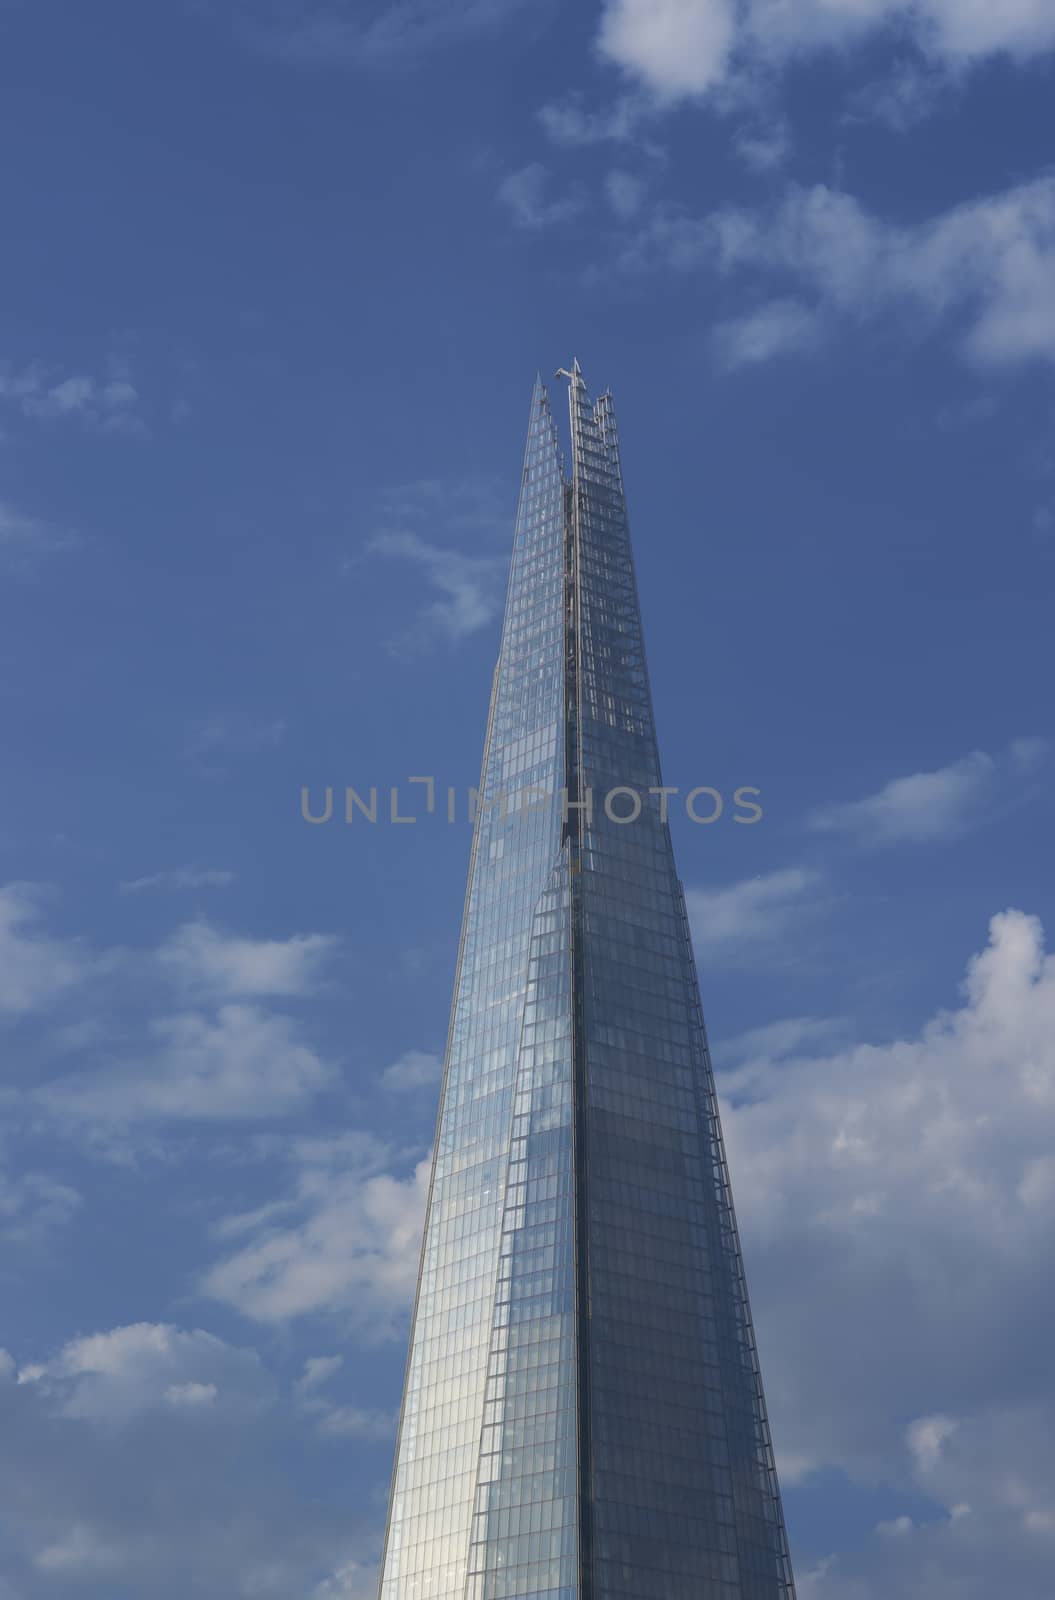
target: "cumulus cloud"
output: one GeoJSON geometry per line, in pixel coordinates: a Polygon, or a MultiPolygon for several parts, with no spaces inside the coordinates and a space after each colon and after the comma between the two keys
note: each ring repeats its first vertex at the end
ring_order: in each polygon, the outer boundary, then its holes
{"type": "MultiPolygon", "coordinates": [[[[773,207],[759,210],[729,208],[698,219],[674,213],[656,215],[623,254],[623,265],[630,270],[659,266],[682,271],[705,269],[728,274],[757,273],[761,282],[777,277],[812,295],[808,307],[827,324],[847,317],[863,321],[900,306],[922,332],[949,322],[958,327],[964,358],[983,367],[1007,367],[1029,360],[1055,362],[1055,178],[1045,177],[960,205],[928,221],[902,225],[875,216],[850,194],[820,184],[808,189],[793,184],[773,207]]],[[[772,340],[771,355],[795,347],[796,340],[772,340]]]]}
{"type": "MultiPolygon", "coordinates": [[[[1051,1473],[1034,1476],[1035,1440],[1016,1446],[1011,1419],[1018,1415],[1050,1416],[1052,1401],[1045,1357],[1055,1266],[1055,959],[1045,955],[1039,921],[1012,909],[993,918],[988,946],[968,966],[960,1007],[937,1015],[915,1036],[782,1060],[760,1053],[747,1081],[722,1078],[723,1115],[779,1451],[800,1478],[811,1467],[840,1468],[861,1483],[898,1485],[946,1507],[942,1537],[965,1539],[949,1525],[955,1508],[969,1502],[981,1530],[974,1550],[989,1537],[988,1582],[962,1592],[980,1596],[1003,1591],[995,1578],[1000,1560],[1045,1507],[1051,1473]]],[[[912,1585],[861,1589],[862,1594],[926,1594],[927,1558],[917,1551],[912,1585]]],[[[1042,1596],[1035,1582],[1013,1592],[1042,1596]]],[[[817,1594],[842,1593],[833,1580],[817,1594]]]]}
{"type": "Polygon", "coordinates": [[[1055,48],[1055,15],[1047,0],[1008,0],[997,6],[986,0],[605,0],[598,38],[600,54],[662,101],[670,102],[712,94],[759,70],[772,70],[815,54],[871,44],[882,32],[911,40],[925,60],[954,72],[999,54],[1022,62],[1055,48]]]}
{"type": "Polygon", "coordinates": [[[370,1500],[374,1463],[359,1464],[372,1447],[362,1438],[351,1449],[307,1431],[301,1412],[278,1401],[274,1383],[255,1354],[204,1332],[142,1323],[70,1341],[50,1360],[23,1363],[20,1382],[0,1357],[0,1497],[5,1509],[0,1558],[12,1584],[0,1587],[1,1600],[35,1600],[38,1595],[70,1592],[148,1594],[155,1600],[282,1600],[312,1594],[323,1573],[338,1573],[373,1548],[375,1529],[356,1509],[370,1500]],[[350,1494],[334,1497],[320,1489],[321,1473],[331,1474],[330,1452],[341,1449],[350,1494]],[[291,1453],[296,1452],[298,1471],[287,1470],[291,1453]]]}
{"type": "Polygon", "coordinates": [[[386,1152],[359,1137],[345,1140],[297,1142],[297,1173],[288,1197],[252,1216],[229,1218],[221,1234],[247,1237],[248,1243],[215,1263],[202,1279],[202,1292],[261,1322],[280,1322],[310,1314],[339,1312],[373,1338],[390,1338],[403,1328],[416,1277],[430,1167],[429,1160],[421,1161],[407,1178],[379,1169],[386,1152]]]}
{"type": "Polygon", "coordinates": [[[880,846],[901,843],[930,843],[952,839],[991,819],[1001,807],[1014,804],[1020,789],[1048,762],[1049,747],[1045,739],[1020,739],[995,758],[978,750],[941,769],[892,779],[878,792],[863,799],[821,807],[811,813],[810,825],[815,831],[846,834],[864,845],[880,846]]]}
{"type": "Polygon", "coordinates": [[[311,992],[320,981],[323,967],[338,946],[335,937],[320,935],[296,935],[284,940],[260,940],[223,933],[204,920],[197,920],[181,927],[158,951],[158,960],[168,975],[192,988],[229,996],[301,996],[311,992]]]}
{"type": "MultiPolygon", "coordinates": [[[[43,892],[34,886],[10,885],[0,890],[0,1012],[21,1016],[56,1005],[91,975],[96,979],[88,998],[97,1001],[104,983],[131,970],[162,995],[155,1014],[126,1020],[111,1031],[90,1014],[50,1036],[61,1058],[76,1048],[83,1058],[75,1072],[65,1072],[11,1102],[68,1129],[77,1120],[117,1127],[148,1120],[266,1119],[292,1114],[335,1083],[334,1069],[309,1043],[302,1022],[263,1002],[299,998],[314,992],[338,941],[323,935],[296,935],[286,940],[259,940],[219,932],[203,920],[184,925],[138,966],[126,951],[92,951],[85,945],[51,937],[42,926],[43,892]]],[[[19,1235],[71,1214],[79,1201],[73,1190],[41,1173],[27,1172],[15,1177],[0,1173],[0,1227],[19,1235]]]]}
{"type": "Polygon", "coordinates": [[[734,0],[605,0],[598,42],[601,54],[639,80],[661,98],[673,100],[703,94],[722,82],[729,70],[737,40],[737,20],[734,0]]]}
{"type": "Polygon", "coordinates": [[[147,1412],[159,1410],[188,1416],[205,1411],[244,1414],[272,1402],[275,1387],[255,1350],[237,1348],[202,1330],[184,1330],[164,1324],[138,1323],[68,1342],[53,1360],[21,1369],[17,1382],[36,1384],[54,1411],[62,1416],[118,1427],[147,1412]]]}
{"type": "Polygon", "coordinates": [[[294,1019],[247,1004],[223,1004],[215,1015],[191,1012],[151,1020],[139,1059],[64,1076],[39,1092],[38,1105],[60,1118],[100,1121],[119,1125],[150,1120],[265,1120],[293,1114],[334,1082],[333,1070],[305,1040],[294,1019]]]}

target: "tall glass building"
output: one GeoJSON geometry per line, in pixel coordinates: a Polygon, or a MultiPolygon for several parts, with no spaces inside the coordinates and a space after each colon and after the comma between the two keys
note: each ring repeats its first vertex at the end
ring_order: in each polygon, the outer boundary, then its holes
{"type": "Polygon", "coordinates": [[[380,1586],[380,1600],[794,1600],[794,1588],[686,913],[667,825],[611,396],[590,400],[577,362],[569,379],[572,457],[568,476],[545,387],[534,388],[499,661],[494,676],[380,1586]]]}

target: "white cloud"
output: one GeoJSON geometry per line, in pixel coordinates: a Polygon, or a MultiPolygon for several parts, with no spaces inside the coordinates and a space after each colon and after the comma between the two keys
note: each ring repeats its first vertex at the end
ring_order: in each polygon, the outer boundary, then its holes
{"type": "Polygon", "coordinates": [[[1,1600],[37,1600],[47,1593],[101,1592],[177,1600],[288,1600],[313,1594],[322,1574],[351,1570],[375,1544],[374,1473],[383,1471],[383,1449],[363,1438],[347,1451],[342,1469],[349,1493],[334,1497],[318,1490],[332,1443],[307,1432],[299,1406],[280,1403],[275,1384],[253,1353],[203,1333],[146,1324],[71,1340],[53,1359],[24,1365],[20,1384],[0,1371],[0,1502],[4,1507],[3,1568],[26,1587],[23,1595],[0,1584],[1,1600]],[[289,1473],[291,1458],[304,1469],[289,1473]]]}
{"type": "Polygon", "coordinates": [[[236,880],[236,874],[231,870],[194,867],[184,867],[163,871],[131,880],[122,881],[119,886],[122,893],[137,893],[154,889],[179,891],[213,887],[217,888],[230,887],[236,880]]]}
{"type": "Polygon", "coordinates": [[[0,500],[0,565],[4,570],[18,574],[33,573],[41,561],[51,555],[78,548],[82,542],[78,535],[68,530],[61,529],[19,511],[8,502],[0,500]]]}
{"type": "Polygon", "coordinates": [[[326,1384],[342,1367],[344,1363],[343,1357],[339,1355],[309,1358],[305,1361],[303,1373],[297,1384],[298,1391],[304,1395],[326,1384]]]}
{"type": "Polygon", "coordinates": [[[374,1440],[386,1440],[394,1438],[398,1418],[394,1414],[351,1406],[338,1406],[326,1410],[319,1418],[317,1430],[321,1436],[331,1438],[356,1438],[374,1440]]]}
{"type": "Polygon", "coordinates": [[[979,750],[941,769],[893,779],[876,793],[861,800],[826,806],[814,811],[809,820],[814,831],[845,833],[863,844],[930,843],[954,838],[991,819],[1001,805],[1014,804],[1017,790],[1048,761],[1049,745],[1043,739],[1024,739],[1016,741],[997,758],[979,750]]]}
{"type": "Polygon", "coordinates": [[[542,163],[532,162],[506,176],[500,184],[495,198],[507,210],[516,226],[528,230],[539,230],[570,221],[580,214],[583,208],[582,196],[574,194],[552,197],[552,173],[542,163]]]}
{"type": "Polygon", "coordinates": [[[695,945],[702,962],[712,964],[723,956],[770,944],[784,934],[792,923],[811,914],[816,907],[822,880],[819,874],[809,869],[795,867],[750,878],[720,889],[691,889],[686,892],[686,901],[695,945]]]}
{"type": "Polygon", "coordinates": [[[382,517],[401,523],[425,518],[434,527],[438,520],[445,528],[481,530],[505,538],[510,517],[508,487],[496,479],[484,476],[470,476],[459,478],[424,478],[388,486],[377,498],[382,517]]]}
{"type": "Polygon", "coordinates": [[[925,1472],[933,1469],[940,1461],[943,1447],[956,1431],[956,1422],[943,1416],[932,1416],[918,1419],[908,1427],[907,1440],[911,1454],[919,1470],[925,1472]]]}
{"type": "Polygon", "coordinates": [[[0,888],[0,1013],[22,1014],[37,1010],[52,1003],[85,978],[90,968],[90,961],[76,944],[51,938],[38,930],[43,892],[37,885],[10,884],[0,888]]]}
{"type": "Polygon", "coordinates": [[[442,1060],[436,1055],[419,1051],[408,1051],[383,1071],[381,1079],[383,1087],[394,1092],[412,1092],[418,1089],[431,1087],[439,1083],[442,1073],[442,1060]]]}
{"type": "Polygon", "coordinates": [[[769,173],[784,164],[792,151],[792,138],[790,128],[785,120],[774,120],[768,124],[750,128],[742,128],[735,137],[733,147],[735,152],[748,168],[757,173],[769,173]]]}
{"type": "Polygon", "coordinates": [[[882,30],[908,39],[933,63],[954,71],[999,54],[1023,61],[1055,48],[1055,14],[1048,0],[1005,0],[997,6],[990,0],[605,0],[598,39],[601,54],[666,103],[715,93],[760,70],[771,70],[815,54],[873,43],[882,30]]]}
{"type": "Polygon", "coordinates": [[[201,1284],[203,1292],[262,1322],[279,1322],[303,1315],[339,1312],[373,1337],[388,1338],[402,1328],[415,1283],[429,1174],[429,1161],[422,1161],[407,1179],[377,1170],[380,1153],[362,1140],[329,1142],[305,1141],[298,1145],[299,1171],[289,1198],[255,1218],[228,1220],[227,1233],[249,1232],[250,1242],[209,1269],[201,1284]]]}
{"type": "Polygon", "coordinates": [[[287,723],[283,717],[264,718],[237,713],[211,715],[194,723],[188,732],[185,753],[191,761],[208,771],[215,771],[224,761],[234,757],[259,755],[280,746],[287,733],[287,723]]]}
{"type": "Polygon", "coordinates": [[[905,133],[930,116],[951,86],[947,75],[911,61],[900,61],[888,75],[871,83],[850,97],[846,117],[848,121],[880,122],[896,133],[905,133]]]}
{"type": "MultiPolygon", "coordinates": [[[[996,1504],[1015,1452],[1012,1430],[1000,1418],[1052,1402],[1044,1352],[1052,1313],[1055,1190],[1043,1178],[1055,1137],[1055,959],[1044,955],[1042,930],[1037,920],[1012,909],[993,918],[987,950],[970,961],[960,1009],[939,1013],[914,1037],[784,1062],[756,1063],[747,1100],[720,1078],[729,1157],[745,1244],[778,1449],[799,1466],[838,1466],[861,1482],[902,1484],[952,1506],[996,1504]],[[1004,1441],[994,1457],[980,1441],[997,1433],[1004,1441]]],[[[1041,1510],[1045,1480],[1019,1466],[1036,1488],[1023,1509],[1041,1510]]],[[[994,1551],[1008,1547],[1006,1526],[994,1551]]]]}
{"type": "Polygon", "coordinates": [[[552,143],[564,147],[586,147],[606,143],[641,142],[638,138],[641,121],[651,114],[651,107],[644,97],[624,96],[602,111],[590,112],[577,100],[564,98],[560,102],[548,104],[539,111],[539,121],[552,143]]]}
{"type": "Polygon", "coordinates": [[[39,362],[23,370],[0,369],[0,403],[8,403],[28,418],[47,421],[75,419],[99,432],[142,436],[147,431],[140,412],[140,396],[121,364],[113,361],[104,377],[82,374],[66,375],[39,362]]]}
{"type": "Polygon", "coordinates": [[[714,330],[713,341],[719,364],[726,371],[767,362],[777,356],[807,348],[817,341],[820,331],[819,318],[814,310],[792,299],[778,299],[765,304],[754,311],[719,324],[714,330]]]}
{"type": "Polygon", "coordinates": [[[59,1079],[39,1092],[38,1104],[61,1119],[86,1119],[119,1125],[155,1119],[200,1120],[238,1119],[259,1120],[293,1115],[334,1082],[332,1070],[304,1040],[294,1020],[247,1004],[222,1004],[215,1016],[194,1012],[158,1018],[150,1023],[140,1060],[78,1073],[59,1079]]]}
{"type": "Polygon", "coordinates": [[[323,967],[339,945],[335,937],[320,935],[296,935],[284,940],[258,940],[221,933],[210,924],[200,920],[184,925],[158,950],[158,961],[169,976],[195,989],[231,996],[300,996],[311,992],[320,983],[323,967]]]}
{"type": "Polygon", "coordinates": [[[728,72],[737,38],[737,18],[734,0],[605,0],[598,42],[602,55],[643,82],[658,97],[671,100],[702,94],[720,84],[728,72]]]}
{"type": "Polygon", "coordinates": [[[34,1556],[34,1566],[48,1576],[74,1580],[94,1580],[113,1576],[122,1571],[128,1562],[129,1552],[127,1541],[109,1538],[96,1529],[83,1523],[76,1523],[59,1537],[41,1547],[34,1556]]]}
{"type": "Polygon", "coordinates": [[[47,1173],[32,1170],[15,1173],[5,1172],[0,1165],[0,1237],[5,1243],[37,1245],[54,1229],[65,1226],[82,1206],[82,1197],[72,1186],[47,1173]]]}
{"type": "Polygon", "coordinates": [[[929,221],[911,224],[889,223],[869,213],[852,195],[820,185],[807,189],[792,185],[775,208],[756,212],[728,209],[703,219],[658,215],[622,259],[630,269],[659,263],[680,271],[706,266],[728,273],[754,271],[793,280],[816,295],[816,309],[830,320],[845,316],[866,319],[895,305],[907,310],[922,330],[955,319],[961,327],[964,357],[981,366],[1004,367],[1028,360],[1055,361],[1055,178],[1046,177],[961,205],[929,221]]]}
{"type": "Polygon", "coordinates": [[[22,1369],[18,1382],[37,1386],[55,1412],[66,1417],[113,1426],[121,1426],[148,1411],[186,1414],[205,1411],[238,1415],[255,1412],[272,1401],[275,1387],[254,1350],[235,1347],[202,1330],[185,1331],[169,1325],[141,1323],[70,1341],[52,1361],[22,1369]]]}
{"type": "Polygon", "coordinates": [[[405,631],[389,642],[394,654],[411,654],[426,649],[439,638],[457,642],[490,623],[497,614],[499,577],[506,564],[496,558],[467,555],[454,549],[437,546],[408,531],[390,531],[375,535],[367,543],[368,552],[413,563],[424,575],[439,596],[420,610],[415,627],[405,631]]]}
{"type": "Polygon", "coordinates": [[[375,1600],[378,1583],[378,1572],[376,1567],[368,1567],[352,1561],[343,1565],[331,1576],[318,1585],[313,1591],[312,1600],[375,1600]]]}

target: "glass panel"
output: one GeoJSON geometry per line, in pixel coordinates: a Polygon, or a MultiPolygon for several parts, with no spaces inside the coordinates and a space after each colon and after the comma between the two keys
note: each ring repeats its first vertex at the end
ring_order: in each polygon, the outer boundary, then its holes
{"type": "Polygon", "coordinates": [[[470,873],[381,1582],[381,1600],[754,1600],[794,1600],[794,1590],[685,908],[658,796],[660,772],[611,399],[589,400],[577,363],[571,377],[573,476],[567,485],[547,397],[539,381],[534,393],[500,657],[494,683],[470,873]],[[642,796],[641,814],[623,823],[608,814],[604,797],[619,787],[642,796]],[[565,783],[585,809],[563,812],[565,783]]]}

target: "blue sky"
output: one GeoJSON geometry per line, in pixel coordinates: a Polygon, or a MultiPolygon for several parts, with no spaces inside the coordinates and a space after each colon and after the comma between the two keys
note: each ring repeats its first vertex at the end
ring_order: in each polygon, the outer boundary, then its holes
{"type": "Polygon", "coordinates": [[[802,1600],[1050,1600],[1055,1537],[1055,1389],[1047,1350],[1055,1199],[1055,965],[1052,961],[1050,627],[1055,556],[1055,15],[1048,0],[607,0],[574,8],[512,0],[95,0],[0,0],[4,247],[0,257],[0,1061],[0,1600],[365,1599],[376,1568],[469,840],[465,822],[310,827],[299,817],[302,786],[387,790],[423,774],[464,794],[477,776],[531,380],[578,355],[594,387],[615,389],[667,783],[762,790],[762,824],[695,826],[675,810],[802,1600]]]}

